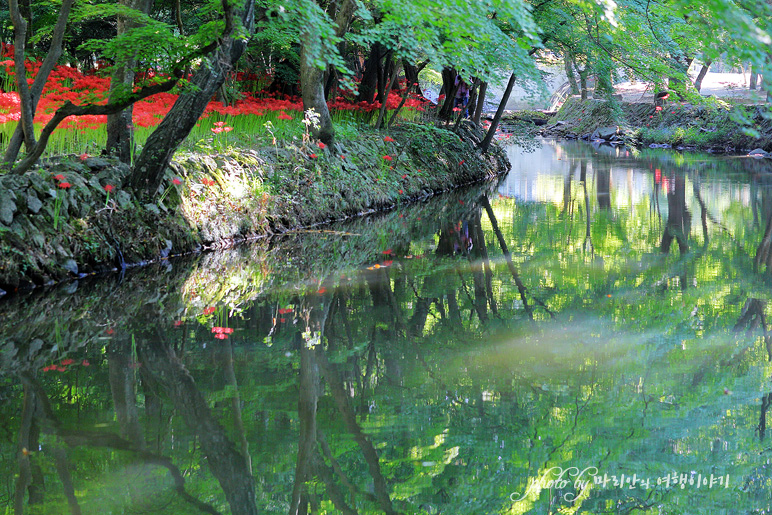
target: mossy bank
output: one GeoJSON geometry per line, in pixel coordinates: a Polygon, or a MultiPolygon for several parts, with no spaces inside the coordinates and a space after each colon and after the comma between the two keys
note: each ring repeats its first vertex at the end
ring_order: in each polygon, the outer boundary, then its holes
{"type": "Polygon", "coordinates": [[[386,134],[371,131],[363,132],[356,140],[342,141],[329,148],[307,138],[260,149],[229,149],[221,153],[179,155],[169,168],[159,194],[150,203],[122,186],[129,178],[130,168],[113,160],[98,157],[74,156],[51,159],[24,175],[0,175],[0,290],[4,293],[92,273],[102,272],[206,248],[226,246],[249,239],[358,215],[421,199],[439,192],[497,176],[510,168],[503,150],[494,145],[487,155],[480,155],[475,146],[485,134],[471,125],[462,125],[458,134],[426,125],[407,124],[386,134]]]}
{"type": "Polygon", "coordinates": [[[658,146],[685,149],[698,149],[719,152],[746,152],[752,149],[772,150],[772,121],[769,117],[765,106],[730,105],[717,99],[709,99],[698,105],[673,101],[656,107],[652,102],[642,103],[608,102],[604,100],[592,100],[582,101],[576,98],[570,98],[540,131],[542,135],[571,139],[602,140],[628,144],[634,146],[658,146]]]}

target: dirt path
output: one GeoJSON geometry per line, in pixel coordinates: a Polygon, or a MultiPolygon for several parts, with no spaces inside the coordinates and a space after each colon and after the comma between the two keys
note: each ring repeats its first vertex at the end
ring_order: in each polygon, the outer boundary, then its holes
{"type": "MultiPolygon", "coordinates": [[[[736,73],[708,73],[704,79],[701,91],[702,96],[711,95],[738,103],[749,104],[764,104],[766,93],[761,90],[748,90],[748,75],[736,73]]],[[[616,92],[623,95],[623,102],[641,102],[652,101],[654,92],[652,84],[637,82],[624,82],[616,85],[616,92]]]]}

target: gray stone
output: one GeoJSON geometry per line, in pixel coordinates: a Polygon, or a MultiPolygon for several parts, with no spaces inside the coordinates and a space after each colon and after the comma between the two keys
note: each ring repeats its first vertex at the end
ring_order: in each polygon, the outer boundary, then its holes
{"type": "Polygon", "coordinates": [[[74,275],[78,275],[78,266],[74,259],[68,259],[62,263],[62,267],[66,270],[74,275]]]}
{"type": "Polygon", "coordinates": [[[159,207],[155,204],[151,203],[144,204],[144,206],[148,211],[149,211],[157,215],[160,215],[160,211],[159,207]]]}
{"type": "Polygon", "coordinates": [[[43,205],[42,201],[38,197],[38,196],[29,191],[28,192],[26,198],[26,202],[28,210],[36,215],[39,212],[43,205]]]}
{"type": "Polygon", "coordinates": [[[83,161],[85,165],[89,167],[92,170],[101,170],[110,166],[110,163],[106,160],[102,158],[98,157],[89,157],[83,161]]]}
{"type": "Polygon", "coordinates": [[[118,204],[121,208],[126,208],[131,202],[131,197],[125,190],[120,190],[115,196],[116,200],[118,204]]]}
{"type": "Polygon", "coordinates": [[[14,214],[17,210],[16,202],[16,195],[11,190],[6,190],[4,191],[0,191],[0,221],[6,225],[10,225],[12,223],[14,214]]]}
{"type": "Polygon", "coordinates": [[[592,136],[593,139],[609,140],[611,137],[616,135],[618,131],[618,126],[608,126],[606,127],[601,127],[595,130],[592,136]]]}

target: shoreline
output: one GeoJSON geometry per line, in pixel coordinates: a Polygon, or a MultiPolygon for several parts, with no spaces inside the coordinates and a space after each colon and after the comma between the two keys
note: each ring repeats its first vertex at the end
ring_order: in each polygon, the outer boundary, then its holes
{"type": "Polygon", "coordinates": [[[147,203],[121,187],[130,172],[128,166],[106,158],[66,156],[55,158],[23,175],[0,175],[0,299],[14,292],[162,261],[170,257],[227,248],[279,234],[302,230],[392,209],[507,173],[510,166],[503,149],[496,145],[483,157],[475,149],[485,132],[466,123],[457,134],[431,126],[407,124],[388,134],[365,130],[354,140],[337,143],[333,152],[309,141],[268,149],[231,149],[225,154],[183,154],[171,165],[158,199],[147,203]]]}

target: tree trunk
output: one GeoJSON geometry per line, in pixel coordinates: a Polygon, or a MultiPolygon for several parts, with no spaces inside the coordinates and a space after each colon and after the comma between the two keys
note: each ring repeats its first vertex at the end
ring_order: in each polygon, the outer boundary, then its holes
{"type": "Polygon", "coordinates": [[[406,80],[406,85],[408,88],[412,85],[414,90],[419,96],[423,96],[423,94],[419,84],[419,72],[426,66],[426,62],[425,62],[418,66],[414,65],[404,58],[402,64],[406,80]]]}
{"type": "Polygon", "coordinates": [[[373,103],[377,89],[378,72],[380,65],[382,44],[376,42],[371,46],[369,56],[365,61],[363,76],[359,87],[357,99],[358,102],[365,101],[369,103],[373,103]]]}
{"type": "MultiPolygon", "coordinates": [[[[334,141],[334,129],[324,94],[324,69],[320,69],[313,61],[313,56],[308,53],[318,42],[320,35],[316,27],[308,26],[301,36],[300,71],[301,90],[304,112],[313,109],[319,116],[319,123],[318,127],[311,125],[311,134],[327,145],[332,145],[334,141]]],[[[336,36],[341,37],[347,29],[356,7],[355,0],[344,0],[335,16],[336,36]]]]}
{"type": "Polygon", "coordinates": [[[580,85],[580,90],[581,100],[586,101],[588,98],[588,89],[587,84],[588,70],[584,69],[579,71],[580,85]]]}
{"type": "MultiPolygon", "coordinates": [[[[233,64],[239,59],[246,47],[247,41],[241,38],[227,37],[209,60],[209,65],[202,65],[192,78],[191,83],[194,87],[181,94],[161,123],[151,134],[135,164],[128,185],[136,190],[152,195],[158,190],[165,170],[178,147],[189,134],[202,114],[211,97],[223,83],[233,68],[233,64]]],[[[241,20],[247,32],[251,34],[254,24],[254,0],[245,0],[241,20]]]]}
{"type": "Polygon", "coordinates": [[[42,63],[31,87],[24,81],[19,82],[19,78],[27,77],[24,62],[24,53],[26,33],[28,27],[19,10],[18,0],[9,0],[9,9],[11,18],[14,25],[15,43],[15,50],[14,57],[17,81],[17,91],[20,96],[20,103],[21,119],[12,136],[3,158],[5,164],[11,165],[16,159],[23,143],[29,152],[35,144],[33,121],[38,102],[48,77],[62,53],[62,43],[70,10],[75,0],[63,0],[59,12],[59,16],[53,31],[48,53],[42,63]]]}
{"type": "MultiPolygon", "coordinates": [[[[107,115],[107,140],[105,150],[105,154],[115,154],[122,163],[130,163],[134,144],[132,121],[133,108],[130,106],[121,112],[111,115],[107,115]]],[[[109,101],[113,100],[124,91],[131,91],[134,79],[134,69],[136,62],[133,58],[115,71],[111,79],[109,101]]],[[[120,5],[148,14],[154,0],[120,0],[120,5]]],[[[139,26],[135,23],[130,22],[120,15],[117,21],[117,35],[120,36],[128,30],[139,26]]]]}
{"type": "Polygon", "coordinates": [[[502,116],[514,85],[516,77],[513,72],[510,77],[503,96],[493,120],[489,129],[484,139],[479,145],[482,154],[487,153],[500,120],[502,116]]]}
{"type": "Polygon", "coordinates": [[[755,90],[757,89],[758,81],[758,75],[754,70],[752,63],[749,67],[749,75],[750,73],[749,82],[749,89],[751,90],[755,90]]]}
{"type": "Polygon", "coordinates": [[[487,90],[487,82],[482,82],[479,88],[476,105],[474,109],[474,114],[472,118],[473,123],[478,126],[480,125],[482,112],[483,112],[484,106],[487,90]]]}
{"type": "MultiPolygon", "coordinates": [[[[707,60],[703,65],[695,80],[694,85],[697,92],[701,91],[702,82],[707,74],[712,63],[712,60],[707,60]]],[[[754,87],[750,89],[755,89],[754,87]]]]}
{"type": "Polygon", "coordinates": [[[310,133],[327,145],[331,146],[334,142],[334,130],[331,118],[324,94],[324,70],[317,67],[307,50],[312,47],[319,38],[319,34],[306,32],[302,39],[302,48],[300,56],[300,79],[304,113],[313,110],[318,116],[319,125],[310,125],[310,133]]]}
{"type": "Polygon", "coordinates": [[[570,53],[566,53],[564,60],[564,66],[568,81],[570,85],[572,95],[579,95],[580,91],[573,68],[573,60],[570,53]]]}
{"type": "Polygon", "coordinates": [[[443,120],[447,120],[451,119],[453,106],[457,89],[455,82],[457,74],[452,68],[444,68],[442,72],[443,88],[445,95],[444,101],[439,111],[439,118],[443,120]]]}

